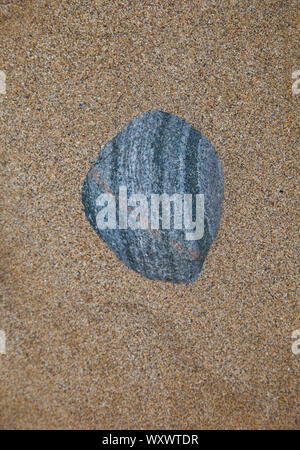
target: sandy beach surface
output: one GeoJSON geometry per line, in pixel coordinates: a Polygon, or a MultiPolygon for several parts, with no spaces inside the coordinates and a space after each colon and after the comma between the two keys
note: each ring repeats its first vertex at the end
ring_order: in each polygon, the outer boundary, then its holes
{"type": "Polygon", "coordinates": [[[182,1],[94,1],[14,1],[0,1],[0,70],[6,74],[6,91],[0,95],[1,199],[1,288],[0,329],[6,337],[5,353],[0,354],[0,428],[5,429],[262,429],[299,429],[299,356],[292,333],[300,329],[300,311],[297,286],[299,247],[298,155],[297,134],[300,94],[292,94],[293,72],[300,69],[300,60],[296,43],[298,2],[268,0],[182,1]],[[100,151],[132,118],[155,108],[185,118],[211,141],[222,161],[225,189],[221,225],[197,281],[185,286],[148,280],[123,265],[91,228],[85,216],[81,199],[81,185],[100,151]]]}

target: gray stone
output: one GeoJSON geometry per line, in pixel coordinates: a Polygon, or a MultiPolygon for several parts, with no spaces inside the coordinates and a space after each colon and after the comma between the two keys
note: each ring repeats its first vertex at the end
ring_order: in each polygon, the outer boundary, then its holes
{"type": "MultiPolygon", "coordinates": [[[[198,277],[211,244],[216,237],[221,216],[223,195],[223,178],[221,164],[218,156],[211,144],[199,131],[185,121],[171,114],[159,111],[151,111],[141,115],[133,120],[115,137],[108,143],[100,153],[95,164],[88,173],[82,188],[82,199],[86,215],[91,225],[122,262],[142,275],[151,279],[179,283],[187,283],[193,281],[198,277]],[[177,194],[193,194],[194,209],[193,216],[195,220],[195,194],[204,194],[204,233],[201,239],[187,240],[186,229],[174,229],[173,223],[174,215],[174,207],[171,208],[171,229],[162,229],[162,211],[160,211],[160,225],[159,230],[152,229],[150,218],[151,194],[164,194],[170,195],[177,194]],[[147,197],[149,208],[149,223],[146,229],[119,229],[119,205],[118,197],[120,186],[126,186],[128,199],[132,194],[142,193],[147,197]],[[95,203],[100,194],[111,193],[116,199],[116,229],[99,229],[97,215],[103,208],[95,203]]],[[[128,216],[136,209],[128,207],[128,216]]]]}

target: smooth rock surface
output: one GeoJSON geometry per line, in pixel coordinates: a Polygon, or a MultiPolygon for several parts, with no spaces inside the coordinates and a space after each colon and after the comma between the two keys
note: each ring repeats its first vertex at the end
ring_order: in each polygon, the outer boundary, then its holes
{"type": "MultiPolygon", "coordinates": [[[[210,246],[217,234],[222,210],[223,190],[223,178],[221,164],[217,154],[207,139],[196,129],[185,121],[171,114],[159,111],[151,111],[141,115],[133,120],[115,137],[106,145],[99,155],[95,164],[89,172],[83,185],[82,198],[86,215],[93,228],[124,264],[150,279],[180,283],[187,283],[195,280],[199,274],[210,246]],[[112,193],[118,200],[119,186],[126,186],[128,199],[133,193],[144,193],[150,203],[150,194],[204,194],[204,234],[200,240],[186,240],[185,228],[176,230],[171,226],[170,230],[160,229],[156,231],[152,229],[119,229],[117,220],[117,229],[101,229],[97,227],[96,217],[101,207],[96,205],[96,200],[101,193],[112,193]]],[[[171,208],[171,225],[174,212],[171,208]]]]}

